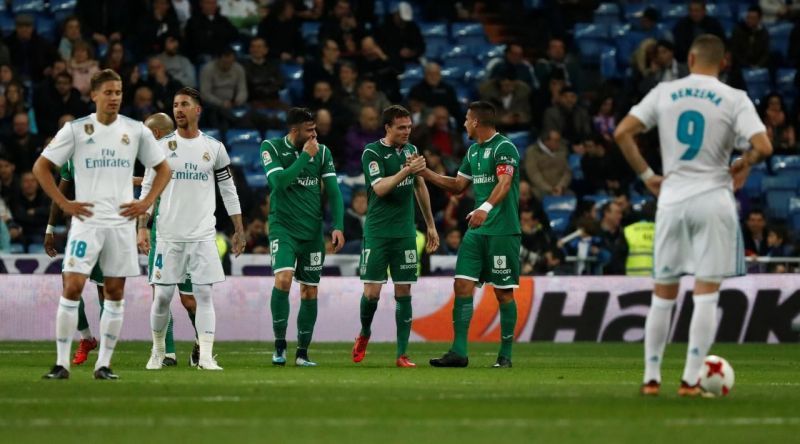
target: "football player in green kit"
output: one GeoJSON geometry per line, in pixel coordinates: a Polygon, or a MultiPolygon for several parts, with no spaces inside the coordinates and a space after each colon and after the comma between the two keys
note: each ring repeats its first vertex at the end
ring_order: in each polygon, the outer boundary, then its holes
{"type": "Polygon", "coordinates": [[[371,332],[370,328],[378,303],[382,286],[387,282],[387,267],[390,271],[395,290],[397,341],[396,366],[403,368],[417,367],[406,354],[411,328],[412,315],[411,296],[411,285],[417,281],[418,264],[414,204],[416,198],[427,226],[427,253],[437,250],[439,241],[433,218],[428,191],[423,178],[416,175],[425,168],[425,159],[420,156],[416,147],[408,143],[412,126],[411,113],[400,105],[393,105],[383,110],[383,121],[386,134],[384,138],[365,146],[362,156],[362,167],[367,183],[368,203],[360,263],[360,275],[364,288],[360,304],[361,330],[352,351],[353,362],[359,363],[364,359],[371,332]]]}
{"type": "Polygon", "coordinates": [[[496,113],[493,105],[487,102],[480,101],[469,104],[464,126],[469,137],[476,142],[470,146],[464,157],[456,177],[446,177],[427,169],[419,173],[426,181],[455,194],[463,193],[472,183],[475,196],[475,208],[467,217],[469,227],[458,250],[454,286],[455,300],[453,312],[454,341],[451,349],[440,358],[429,360],[433,367],[466,367],[468,363],[467,351],[468,331],[473,312],[473,293],[475,286],[484,283],[492,283],[500,308],[501,346],[494,368],[511,368],[512,349],[517,315],[513,292],[519,282],[520,225],[518,208],[519,192],[519,153],[513,143],[506,137],[498,133],[495,127],[496,113]]]}

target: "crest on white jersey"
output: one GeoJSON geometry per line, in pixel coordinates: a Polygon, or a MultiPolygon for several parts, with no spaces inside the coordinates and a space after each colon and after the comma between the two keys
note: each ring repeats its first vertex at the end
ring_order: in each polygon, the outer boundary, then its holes
{"type": "Polygon", "coordinates": [[[177,148],[177,141],[173,140],[172,140],[168,142],[168,147],[171,151],[175,151],[177,148]]]}
{"type": "Polygon", "coordinates": [[[272,161],[271,155],[266,150],[262,152],[262,160],[265,165],[271,163],[272,161]]]}
{"type": "Polygon", "coordinates": [[[207,162],[209,162],[211,159],[210,154],[208,152],[204,152],[202,159],[207,162]]]}
{"type": "Polygon", "coordinates": [[[130,141],[129,137],[127,134],[123,134],[121,140],[121,142],[125,145],[129,145],[130,141]]]}
{"type": "Polygon", "coordinates": [[[94,129],[93,124],[89,123],[84,125],[84,130],[87,135],[91,135],[94,133],[94,129]]]}
{"type": "Polygon", "coordinates": [[[318,266],[322,265],[322,259],[321,252],[314,252],[310,253],[310,265],[313,266],[318,266]]]}

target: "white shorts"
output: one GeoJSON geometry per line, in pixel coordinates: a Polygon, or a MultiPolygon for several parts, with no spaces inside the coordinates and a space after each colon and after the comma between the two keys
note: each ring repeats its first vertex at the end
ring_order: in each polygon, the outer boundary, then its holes
{"type": "Polygon", "coordinates": [[[225,277],[216,244],[214,240],[195,242],[174,242],[162,240],[157,240],[155,250],[155,257],[153,263],[153,269],[150,275],[150,283],[155,284],[170,285],[183,283],[187,278],[191,278],[193,284],[206,285],[224,281],[225,277]]]}
{"type": "Polygon", "coordinates": [[[679,203],[666,206],[658,205],[655,228],[654,267],[655,281],[661,283],[675,283],[682,274],[693,274],[697,279],[709,282],[719,282],[726,277],[745,275],[744,251],[743,242],[738,220],[735,199],[728,189],[717,189],[693,197],[679,203]]]}
{"type": "Polygon", "coordinates": [[[98,263],[105,277],[129,277],[141,275],[141,271],[138,262],[138,253],[135,228],[133,224],[117,227],[98,227],[82,224],[73,224],[69,232],[63,263],[63,272],[72,272],[90,276],[94,266],[98,263]]]}

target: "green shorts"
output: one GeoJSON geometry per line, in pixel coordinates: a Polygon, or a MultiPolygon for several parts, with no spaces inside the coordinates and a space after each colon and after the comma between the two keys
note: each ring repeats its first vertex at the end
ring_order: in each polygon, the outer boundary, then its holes
{"type": "MultiPolygon", "coordinates": [[[[156,241],[155,236],[151,236],[151,240],[150,251],[148,257],[148,279],[151,280],[152,278],[151,274],[154,268],[154,262],[156,247],[156,241]]],[[[185,281],[177,286],[180,294],[184,294],[193,295],[193,289],[192,284],[191,277],[187,277],[185,281]]],[[[150,232],[154,234],[156,232],[152,231],[150,232]]]]}
{"type": "Polygon", "coordinates": [[[394,284],[411,284],[417,282],[418,262],[415,237],[393,238],[379,238],[368,237],[363,239],[359,270],[361,282],[370,283],[387,283],[387,268],[394,284]]]}
{"type": "Polygon", "coordinates": [[[325,254],[325,247],[324,240],[321,234],[315,239],[307,240],[295,238],[283,230],[279,230],[272,228],[269,235],[273,274],[284,271],[291,270],[294,274],[294,280],[300,283],[312,286],[318,286],[323,266],[325,254]]]}
{"type": "Polygon", "coordinates": [[[490,283],[496,288],[505,289],[518,287],[520,267],[519,256],[521,235],[488,235],[476,234],[472,230],[468,230],[458,250],[455,277],[474,281],[480,284],[490,283]]]}
{"type": "Polygon", "coordinates": [[[89,277],[90,281],[94,283],[98,286],[104,286],[104,276],[101,267],[98,262],[93,268],[89,277]]]}

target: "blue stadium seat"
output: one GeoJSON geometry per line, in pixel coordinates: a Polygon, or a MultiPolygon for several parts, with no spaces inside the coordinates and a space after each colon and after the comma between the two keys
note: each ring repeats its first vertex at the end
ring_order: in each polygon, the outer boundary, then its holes
{"type": "Polygon", "coordinates": [[[790,199],[796,196],[796,192],[793,190],[781,190],[773,190],[767,191],[765,197],[767,213],[769,218],[784,220],[788,219],[789,209],[789,203],[790,199]]]}
{"type": "Polygon", "coordinates": [[[442,78],[447,82],[454,86],[458,85],[463,84],[465,71],[464,67],[458,66],[443,66],[441,72],[442,78]]]}
{"type": "Polygon", "coordinates": [[[773,173],[780,175],[792,173],[800,173],[800,155],[774,155],[770,160],[770,166],[773,173]]]}
{"type": "Polygon", "coordinates": [[[447,23],[443,22],[429,22],[427,23],[419,23],[421,33],[427,42],[428,38],[433,37],[439,37],[446,38],[449,36],[447,23]]]}
{"type": "Polygon", "coordinates": [[[782,68],[777,70],[776,75],[776,84],[778,92],[785,96],[790,94],[795,96],[796,92],[794,84],[797,73],[797,70],[793,68],[782,68]]]}
{"type": "Polygon", "coordinates": [[[241,119],[243,118],[249,113],[250,109],[249,105],[244,104],[246,105],[243,105],[231,108],[230,113],[237,119],[241,119]]]}
{"type": "Polygon", "coordinates": [[[789,191],[794,192],[800,183],[800,178],[793,174],[780,174],[780,175],[765,177],[762,181],[761,193],[766,193],[772,191],[789,191]]]}
{"type": "Polygon", "coordinates": [[[302,23],[301,28],[301,34],[304,40],[312,45],[316,45],[318,42],[318,38],[319,30],[321,25],[319,21],[307,21],[302,23]]]}
{"type": "Polygon", "coordinates": [[[285,134],[283,130],[272,129],[266,131],[265,134],[264,138],[267,139],[273,139],[281,137],[283,137],[285,134]]]}
{"type": "Polygon", "coordinates": [[[750,173],[743,187],[743,190],[746,196],[751,199],[756,199],[761,196],[762,188],[762,182],[766,175],[766,171],[762,163],[762,168],[753,168],[750,173]]]}
{"type": "Polygon", "coordinates": [[[765,68],[755,68],[751,69],[743,69],[742,74],[746,84],[748,95],[757,103],[770,91],[771,87],[769,70],[765,68]]]}
{"type": "Polygon", "coordinates": [[[426,46],[425,57],[432,59],[439,59],[440,55],[450,47],[449,41],[447,37],[432,36],[425,39],[426,46]]]}
{"type": "Polygon", "coordinates": [[[598,64],[600,60],[600,55],[610,47],[609,28],[607,25],[588,23],[576,23],[574,30],[574,37],[582,57],[582,61],[589,64],[598,64]]]}
{"type": "Polygon", "coordinates": [[[608,46],[600,53],[600,73],[603,78],[608,79],[617,79],[622,77],[617,65],[617,50],[613,47],[608,46]]]}
{"type": "Polygon", "coordinates": [[[661,16],[664,21],[676,21],[688,15],[688,8],[687,4],[683,3],[684,4],[665,4],[661,6],[661,16]]]}
{"type": "Polygon", "coordinates": [[[72,13],[74,9],[77,4],[77,0],[50,0],[49,4],[49,8],[50,12],[54,15],[64,12],[72,13]]]}
{"type": "Polygon", "coordinates": [[[14,31],[15,27],[15,22],[14,17],[6,13],[0,13],[0,30],[3,36],[8,36],[14,31]]]}
{"type": "Polygon", "coordinates": [[[476,66],[476,61],[469,48],[469,47],[462,45],[456,45],[451,47],[440,56],[443,62],[449,66],[458,66],[465,70],[474,66],[476,66]]]}
{"type": "Polygon", "coordinates": [[[56,24],[54,19],[50,17],[42,15],[37,15],[35,21],[35,29],[38,35],[44,39],[52,43],[57,40],[56,29],[56,24]]]}
{"type": "Polygon", "coordinates": [[[620,22],[620,9],[617,3],[601,3],[594,12],[594,23],[605,24],[612,24],[620,22]]]}
{"type": "Polygon", "coordinates": [[[475,99],[474,95],[471,88],[464,84],[460,84],[455,87],[456,96],[462,110],[466,110],[468,105],[475,99]]]}
{"type": "Polygon", "coordinates": [[[631,3],[623,5],[623,14],[626,21],[630,22],[639,18],[647,7],[648,5],[644,3],[631,3]]]}
{"type": "Polygon", "coordinates": [[[558,210],[548,211],[546,213],[550,222],[550,227],[552,231],[558,235],[564,234],[568,227],[569,223],[572,213],[572,211],[558,210]]]}
{"type": "Polygon", "coordinates": [[[772,52],[779,53],[785,62],[787,57],[790,37],[791,32],[794,26],[794,24],[790,22],[778,22],[767,26],[767,30],[770,37],[770,48],[772,52]]]}
{"type": "Polygon", "coordinates": [[[256,189],[262,189],[267,187],[267,179],[263,171],[253,171],[245,174],[245,179],[249,187],[256,189]]]}
{"type": "Polygon", "coordinates": [[[521,158],[523,156],[525,152],[530,143],[530,132],[526,131],[518,131],[514,132],[506,133],[506,137],[516,146],[521,158]]]}
{"type": "Polygon", "coordinates": [[[477,85],[486,79],[488,74],[484,68],[480,67],[472,67],[465,70],[464,75],[464,82],[469,86],[477,87],[477,85]]]}
{"type": "Polygon", "coordinates": [[[734,20],[734,15],[733,10],[729,4],[722,3],[718,3],[714,4],[710,3],[706,5],[708,15],[719,19],[734,20]]]}
{"type": "Polygon", "coordinates": [[[261,140],[261,135],[258,130],[252,129],[231,129],[227,131],[226,138],[226,144],[231,145],[239,143],[253,143],[260,144],[261,140]]]}
{"type": "Polygon", "coordinates": [[[545,196],[542,203],[545,211],[554,211],[558,210],[571,212],[575,210],[577,203],[576,197],[572,196],[545,196]]]}
{"type": "Polygon", "coordinates": [[[342,176],[338,176],[337,181],[341,192],[344,205],[344,208],[348,208],[352,200],[352,196],[354,191],[353,187],[352,187],[342,180],[342,176]]]}
{"type": "Polygon", "coordinates": [[[800,197],[794,197],[789,200],[788,219],[789,225],[792,230],[800,230],[800,197]]]}
{"type": "Polygon", "coordinates": [[[216,139],[220,141],[222,140],[221,134],[220,130],[213,128],[201,128],[201,131],[207,135],[216,139]]]}
{"type": "Polygon", "coordinates": [[[452,24],[451,33],[452,38],[457,41],[458,38],[468,36],[483,36],[484,32],[483,25],[478,22],[457,22],[452,24]]]}
{"type": "Polygon", "coordinates": [[[647,203],[654,201],[653,197],[649,195],[631,195],[630,202],[633,209],[638,212],[642,211],[643,206],[647,203]]]}
{"type": "Polygon", "coordinates": [[[595,208],[600,208],[612,199],[611,196],[605,195],[598,194],[594,195],[587,195],[582,198],[595,203],[595,208]]]}
{"type": "Polygon", "coordinates": [[[237,142],[239,143],[229,143],[228,146],[231,164],[241,167],[247,171],[255,169],[253,167],[259,160],[259,151],[260,147],[259,143],[237,142]]]}
{"type": "Polygon", "coordinates": [[[479,46],[471,49],[473,53],[479,62],[484,65],[493,59],[503,57],[506,49],[506,45],[495,45],[492,44],[484,46],[479,46]]]}
{"type": "Polygon", "coordinates": [[[44,12],[46,9],[46,4],[44,0],[12,0],[11,5],[11,10],[15,15],[24,13],[31,14],[44,12]]]}

